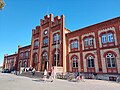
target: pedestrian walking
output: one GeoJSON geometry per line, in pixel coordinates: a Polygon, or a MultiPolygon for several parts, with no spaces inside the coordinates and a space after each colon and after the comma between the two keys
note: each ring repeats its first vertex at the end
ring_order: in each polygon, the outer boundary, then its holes
{"type": "Polygon", "coordinates": [[[52,67],[51,70],[51,80],[52,78],[51,82],[53,82],[54,77],[55,79],[54,67],[52,67]]]}
{"type": "Polygon", "coordinates": [[[36,71],[34,67],[32,71],[32,76],[36,75],[35,74],[35,70],[36,71]]]}
{"type": "Polygon", "coordinates": [[[47,77],[47,70],[45,68],[44,75],[44,81],[46,81],[47,77]]]}

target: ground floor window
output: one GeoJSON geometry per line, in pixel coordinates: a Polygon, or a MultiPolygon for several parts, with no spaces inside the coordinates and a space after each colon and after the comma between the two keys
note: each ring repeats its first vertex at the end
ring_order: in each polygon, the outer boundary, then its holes
{"type": "Polygon", "coordinates": [[[72,59],[72,67],[74,68],[78,68],[78,57],[77,56],[73,56],[72,59]]]}
{"type": "Polygon", "coordinates": [[[109,68],[115,68],[116,66],[115,56],[111,53],[108,53],[106,56],[106,61],[108,69],[109,68]]]}
{"type": "Polygon", "coordinates": [[[88,68],[93,68],[94,66],[94,60],[92,56],[88,56],[87,60],[87,64],[88,68]]]}

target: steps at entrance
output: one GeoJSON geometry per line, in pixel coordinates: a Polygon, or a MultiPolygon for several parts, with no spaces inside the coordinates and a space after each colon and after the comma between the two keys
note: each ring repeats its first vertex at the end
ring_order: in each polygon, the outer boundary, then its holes
{"type": "Polygon", "coordinates": [[[35,75],[33,77],[32,72],[24,72],[20,74],[17,75],[19,76],[23,76],[33,78],[42,78],[43,76],[43,72],[35,72],[35,75]]]}

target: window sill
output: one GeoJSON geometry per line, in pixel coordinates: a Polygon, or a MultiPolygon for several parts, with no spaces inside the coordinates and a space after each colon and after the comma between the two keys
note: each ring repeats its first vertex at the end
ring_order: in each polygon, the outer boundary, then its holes
{"type": "Polygon", "coordinates": [[[43,45],[42,48],[48,47],[48,45],[43,45]]]}

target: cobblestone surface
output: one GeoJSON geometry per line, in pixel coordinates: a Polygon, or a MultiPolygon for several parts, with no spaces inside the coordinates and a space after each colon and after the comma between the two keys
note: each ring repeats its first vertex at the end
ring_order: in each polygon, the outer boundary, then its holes
{"type": "Polygon", "coordinates": [[[66,80],[58,80],[60,79],[55,80],[52,82],[48,82],[48,81],[46,82],[42,81],[39,79],[29,78],[20,76],[16,76],[12,74],[8,74],[0,73],[0,90],[120,90],[120,83],[112,82],[108,81],[96,80],[85,80],[85,82],[79,81],[81,82],[70,82],[66,80]]]}

